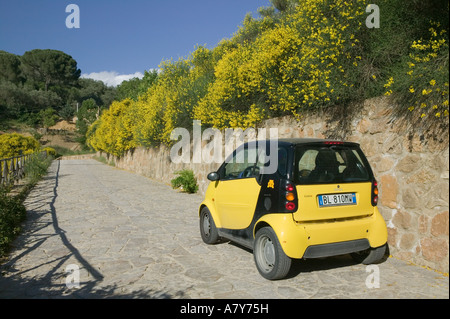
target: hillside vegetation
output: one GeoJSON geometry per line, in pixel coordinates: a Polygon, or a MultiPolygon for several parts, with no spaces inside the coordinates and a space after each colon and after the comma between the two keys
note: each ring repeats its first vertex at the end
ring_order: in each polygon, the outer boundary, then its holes
{"type": "MultiPolygon", "coordinates": [[[[203,127],[230,128],[256,127],[262,120],[274,117],[290,115],[300,120],[310,112],[332,112],[343,117],[348,116],[366,99],[382,95],[390,95],[394,101],[392,115],[427,138],[441,139],[448,134],[449,105],[449,50],[448,43],[449,21],[449,2],[442,0],[352,0],[272,0],[272,5],[258,9],[258,16],[247,15],[232,38],[222,40],[213,50],[198,45],[189,56],[176,60],[161,61],[158,72],[146,72],[144,79],[135,79],[125,82],[117,88],[111,102],[90,99],[82,93],[77,101],[84,107],[78,128],[83,137],[81,142],[94,149],[119,156],[139,146],[147,147],[171,143],[170,134],[177,127],[192,129],[192,120],[201,120],[203,127]],[[379,8],[379,27],[373,27],[376,23],[379,8]]],[[[33,81],[43,96],[61,91],[69,97],[71,92],[58,89],[66,79],[50,81],[40,78],[33,81]]],[[[16,79],[18,88],[29,88],[28,79],[23,83],[16,79]]]]}
{"type": "Polygon", "coordinates": [[[367,98],[383,95],[392,95],[397,105],[394,114],[425,130],[438,127],[448,130],[448,55],[448,1],[396,0],[364,1],[273,0],[272,6],[259,9],[257,19],[248,14],[237,32],[229,39],[224,39],[212,50],[198,45],[190,56],[177,60],[163,61],[160,66],[161,72],[153,85],[136,99],[131,96],[114,102],[88,130],[87,143],[95,149],[119,156],[128,150],[140,146],[170,144],[170,134],[175,127],[192,128],[192,119],[199,119],[205,127],[227,128],[245,128],[254,126],[264,119],[291,114],[300,120],[305,113],[328,109],[343,113],[367,98]],[[366,20],[373,11],[368,3],[379,6],[380,28],[367,28],[366,20]]]}

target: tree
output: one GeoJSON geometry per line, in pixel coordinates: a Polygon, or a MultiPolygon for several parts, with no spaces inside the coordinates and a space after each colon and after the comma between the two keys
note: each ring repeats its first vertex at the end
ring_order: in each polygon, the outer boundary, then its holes
{"type": "Polygon", "coordinates": [[[75,110],[73,106],[69,103],[66,103],[66,105],[62,107],[58,114],[62,119],[67,121],[71,121],[75,114],[75,110]]]}
{"type": "Polygon", "coordinates": [[[122,82],[117,88],[116,100],[120,101],[127,98],[130,98],[137,101],[140,96],[147,92],[149,88],[153,86],[156,82],[158,77],[158,72],[155,70],[151,70],[149,71],[145,71],[144,76],[142,79],[137,78],[133,78],[127,81],[122,82]]]}
{"type": "Polygon", "coordinates": [[[41,124],[43,127],[48,128],[56,124],[56,122],[59,118],[54,109],[52,108],[48,108],[40,111],[39,114],[41,124]]]}
{"type": "Polygon", "coordinates": [[[98,81],[93,79],[84,78],[80,78],[78,81],[79,88],[75,100],[81,104],[84,100],[93,99],[97,105],[103,104],[101,98],[102,94],[105,92],[106,86],[102,81],[98,81]]]}
{"type": "Polygon", "coordinates": [[[139,78],[136,77],[129,80],[125,81],[123,81],[117,88],[117,94],[116,99],[120,101],[126,99],[126,98],[130,98],[134,100],[137,100],[138,96],[138,88],[141,81],[139,78]]]}
{"type": "Polygon", "coordinates": [[[288,6],[288,0],[271,0],[271,2],[276,9],[282,12],[286,10],[288,6]]]}
{"type": "Polygon", "coordinates": [[[76,127],[80,137],[77,139],[79,143],[85,145],[86,141],[86,134],[90,125],[96,121],[99,108],[96,103],[97,102],[91,98],[84,101],[83,102],[77,114],[77,118],[76,127]]]}
{"type": "Polygon", "coordinates": [[[44,89],[48,91],[51,85],[60,85],[64,86],[73,84],[77,81],[82,71],[77,68],[77,62],[70,56],[63,52],[55,50],[46,50],[36,49],[31,51],[27,51],[21,58],[21,68],[28,81],[32,82],[35,87],[44,89]]]}
{"type": "Polygon", "coordinates": [[[21,64],[19,56],[4,51],[0,51],[0,81],[7,81],[16,84],[22,81],[24,79],[21,77],[20,64],[21,64]]]}

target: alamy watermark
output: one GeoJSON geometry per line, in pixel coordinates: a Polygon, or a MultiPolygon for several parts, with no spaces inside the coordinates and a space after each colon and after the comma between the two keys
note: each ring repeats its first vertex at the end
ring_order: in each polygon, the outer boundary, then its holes
{"type": "Polygon", "coordinates": [[[214,128],[207,128],[202,133],[201,121],[195,120],[193,122],[192,134],[185,128],[175,128],[171,133],[170,139],[178,141],[171,147],[170,154],[170,158],[173,163],[215,163],[219,164],[232,161],[236,163],[258,162],[264,165],[264,173],[269,174],[276,172],[278,165],[278,128],[272,128],[268,129],[264,128],[247,128],[247,130],[226,128],[223,135],[221,130],[214,128]],[[234,150],[238,148],[246,142],[253,142],[254,147],[248,148],[247,153],[241,152],[237,153],[236,156],[231,156],[234,150]],[[266,142],[270,139],[270,143],[266,142]]]}
{"type": "MultiPolygon", "coordinates": [[[[66,17],[65,26],[70,29],[75,28],[77,29],[80,28],[80,7],[76,4],[70,4],[66,6],[65,11],[67,13],[71,13],[66,17]]],[[[368,4],[366,8],[366,13],[371,13],[367,17],[365,23],[367,28],[380,28],[380,10],[378,5],[374,4],[368,4]]]]}
{"type": "Polygon", "coordinates": [[[78,265],[74,264],[70,264],[65,268],[66,276],[66,280],[65,282],[68,289],[80,288],[80,270],[78,265]]]}
{"type": "Polygon", "coordinates": [[[67,4],[65,11],[66,13],[70,13],[66,18],[65,23],[66,27],[70,29],[75,28],[80,28],[80,9],[78,5],[74,4],[69,4],[68,6],[67,4]]]}
{"type": "Polygon", "coordinates": [[[371,289],[376,288],[380,288],[380,270],[378,266],[376,265],[370,265],[366,266],[366,273],[370,273],[369,274],[366,279],[365,283],[367,288],[371,289]]]}
{"type": "Polygon", "coordinates": [[[374,4],[368,4],[366,8],[366,13],[370,13],[367,17],[365,23],[367,28],[371,29],[372,28],[380,28],[380,10],[378,5],[374,4]]]}

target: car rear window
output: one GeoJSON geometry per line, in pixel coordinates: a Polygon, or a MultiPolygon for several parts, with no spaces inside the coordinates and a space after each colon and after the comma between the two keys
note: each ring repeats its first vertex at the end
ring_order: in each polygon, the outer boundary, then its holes
{"type": "Polygon", "coordinates": [[[371,172],[366,159],[359,147],[353,146],[336,145],[328,146],[330,145],[318,146],[300,146],[296,148],[295,160],[294,177],[297,184],[316,184],[339,183],[364,182],[371,180],[371,172]]]}

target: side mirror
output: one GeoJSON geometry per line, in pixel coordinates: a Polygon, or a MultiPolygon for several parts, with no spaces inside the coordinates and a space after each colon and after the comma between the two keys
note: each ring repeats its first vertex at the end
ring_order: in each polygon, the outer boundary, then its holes
{"type": "Polygon", "coordinates": [[[211,181],[218,181],[219,179],[219,174],[216,172],[212,172],[208,174],[207,179],[211,181]]]}

